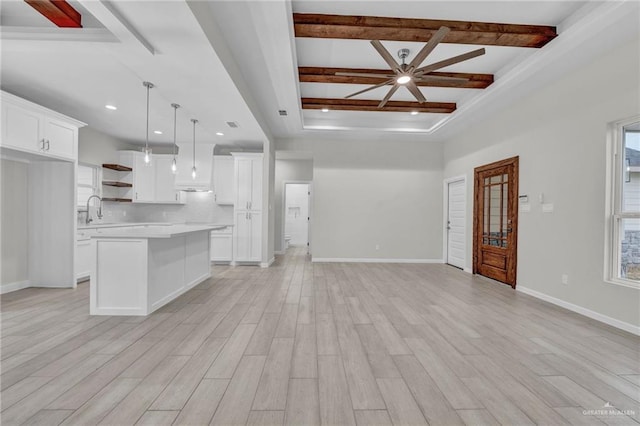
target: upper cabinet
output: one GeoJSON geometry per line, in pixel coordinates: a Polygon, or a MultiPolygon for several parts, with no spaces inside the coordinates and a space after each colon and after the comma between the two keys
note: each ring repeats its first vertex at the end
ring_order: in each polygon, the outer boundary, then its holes
{"type": "Polygon", "coordinates": [[[178,189],[190,191],[194,190],[199,191],[210,191],[212,184],[212,174],[213,152],[215,144],[211,143],[196,143],[196,149],[195,156],[196,178],[192,177],[192,168],[194,164],[194,154],[192,144],[185,143],[183,144],[178,144],[179,150],[179,154],[177,157],[177,163],[176,186],[178,189]]]}
{"type": "Polygon", "coordinates": [[[78,129],[85,124],[5,92],[1,92],[2,98],[2,138],[0,146],[23,152],[60,159],[73,161],[77,160],[78,129]]]}
{"type": "Polygon", "coordinates": [[[148,164],[144,160],[144,154],[136,151],[122,151],[120,154],[120,163],[126,167],[130,167],[132,171],[122,178],[122,183],[131,184],[131,187],[124,187],[123,189],[130,192],[126,198],[130,198],[133,203],[179,204],[184,204],[184,197],[175,185],[175,175],[171,170],[171,165],[173,157],[170,155],[151,155],[151,160],[148,164]]]}
{"type": "Polygon", "coordinates": [[[236,210],[262,210],[262,162],[263,154],[243,153],[232,153],[235,161],[235,203],[234,205],[236,210]]]}
{"type": "Polygon", "coordinates": [[[213,189],[215,193],[215,202],[219,205],[233,205],[235,196],[234,185],[234,159],[232,156],[216,155],[213,161],[213,189]]]}

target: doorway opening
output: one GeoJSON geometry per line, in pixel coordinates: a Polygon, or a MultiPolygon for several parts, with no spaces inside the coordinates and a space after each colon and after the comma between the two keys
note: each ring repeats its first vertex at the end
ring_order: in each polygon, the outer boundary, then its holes
{"type": "Polygon", "coordinates": [[[518,207],[518,181],[519,157],[515,157],[474,168],[474,256],[473,273],[485,276],[507,284],[516,288],[517,253],[518,207]]]}
{"type": "Polygon", "coordinates": [[[444,252],[445,256],[445,263],[464,270],[466,261],[466,180],[465,176],[445,180],[445,186],[444,190],[445,198],[445,233],[444,238],[445,248],[444,252]]]}
{"type": "Polygon", "coordinates": [[[306,247],[309,254],[310,246],[310,223],[311,219],[310,214],[311,184],[308,182],[297,182],[293,183],[284,183],[284,204],[283,251],[290,247],[306,247]]]}

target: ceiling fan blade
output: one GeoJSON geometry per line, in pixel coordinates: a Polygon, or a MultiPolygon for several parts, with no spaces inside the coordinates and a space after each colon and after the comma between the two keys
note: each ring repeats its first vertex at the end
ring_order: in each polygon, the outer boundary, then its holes
{"type": "Polygon", "coordinates": [[[475,57],[480,56],[485,54],[485,49],[481,48],[464,54],[449,58],[445,60],[441,61],[416,69],[414,75],[419,76],[445,67],[451,65],[471,59],[475,57]]]}
{"type": "Polygon", "coordinates": [[[379,84],[371,86],[367,88],[351,94],[347,96],[345,96],[345,99],[350,98],[363,93],[389,84],[393,82],[393,80],[391,79],[379,84]]]}
{"type": "Polygon", "coordinates": [[[343,72],[336,72],[335,75],[338,76],[357,77],[361,77],[382,78],[392,78],[395,76],[393,75],[375,74],[371,73],[343,72]]]}
{"type": "Polygon", "coordinates": [[[393,71],[400,72],[401,70],[399,65],[393,57],[388,51],[381,43],[379,40],[372,40],[371,43],[373,46],[383,58],[391,68],[393,71]]]}
{"type": "Polygon", "coordinates": [[[414,81],[411,81],[406,84],[407,89],[411,92],[418,101],[418,102],[422,103],[426,102],[426,99],[416,85],[414,81]]]}
{"type": "Polygon", "coordinates": [[[413,69],[417,68],[444,38],[448,34],[450,30],[448,27],[442,26],[429,40],[426,44],[414,58],[409,65],[409,69],[413,69]]]}
{"type": "Polygon", "coordinates": [[[427,74],[427,75],[418,76],[414,80],[418,82],[437,82],[439,81],[451,83],[458,83],[462,84],[467,82],[470,80],[467,78],[456,77],[440,76],[435,76],[427,74]]]}
{"type": "Polygon", "coordinates": [[[394,84],[387,94],[383,99],[378,106],[378,108],[382,108],[389,100],[393,94],[397,91],[400,86],[398,83],[394,84]]]}

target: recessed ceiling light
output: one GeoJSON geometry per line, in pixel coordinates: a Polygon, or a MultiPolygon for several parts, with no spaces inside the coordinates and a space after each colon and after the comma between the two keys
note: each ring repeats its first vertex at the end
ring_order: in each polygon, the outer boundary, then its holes
{"type": "Polygon", "coordinates": [[[155,130],[154,133],[159,135],[163,133],[163,132],[159,130],[155,130]]]}
{"type": "Polygon", "coordinates": [[[417,111],[411,111],[411,115],[417,115],[420,113],[417,111]]]}
{"type": "Polygon", "coordinates": [[[111,110],[117,110],[117,107],[112,105],[107,104],[106,106],[105,104],[105,108],[111,110]]]}
{"type": "Polygon", "coordinates": [[[329,110],[328,108],[322,108],[322,110],[321,111],[325,113],[330,111],[329,110]]]}
{"type": "Polygon", "coordinates": [[[216,135],[219,136],[224,136],[224,133],[220,132],[216,132],[216,135]]]}

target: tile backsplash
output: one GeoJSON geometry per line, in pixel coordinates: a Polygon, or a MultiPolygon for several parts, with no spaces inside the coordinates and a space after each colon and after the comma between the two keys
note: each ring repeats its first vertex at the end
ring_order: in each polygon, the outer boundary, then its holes
{"type": "MultiPolygon", "coordinates": [[[[214,194],[206,192],[186,192],[186,204],[182,205],[158,204],[140,204],[107,202],[103,203],[103,217],[102,221],[96,221],[95,208],[91,207],[91,215],[95,223],[163,222],[233,223],[233,206],[219,206],[214,201],[214,194]]],[[[78,212],[78,224],[81,226],[85,224],[86,212],[78,212]]]]}

